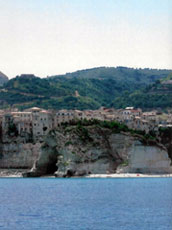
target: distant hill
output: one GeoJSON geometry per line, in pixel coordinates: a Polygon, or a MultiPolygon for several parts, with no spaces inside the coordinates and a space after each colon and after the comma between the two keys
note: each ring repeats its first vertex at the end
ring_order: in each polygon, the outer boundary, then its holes
{"type": "Polygon", "coordinates": [[[8,81],[8,77],[0,71],[0,85],[2,85],[8,81]]]}
{"type": "Polygon", "coordinates": [[[163,82],[169,80],[169,76],[172,71],[168,70],[142,69],[137,69],[122,67],[113,68],[111,67],[100,67],[91,69],[78,71],[73,73],[68,73],[64,75],[57,75],[42,79],[30,74],[24,74],[8,81],[0,90],[0,108],[6,107],[10,105],[22,109],[34,106],[39,106],[45,108],[60,109],[64,108],[69,109],[96,109],[102,106],[120,108],[130,105],[143,108],[155,108],[162,105],[162,108],[167,108],[171,106],[171,96],[166,96],[165,103],[156,103],[160,100],[161,101],[164,96],[159,94],[158,88],[158,84],[163,85],[163,82]],[[76,91],[78,92],[76,97],[76,91]]]}
{"type": "Polygon", "coordinates": [[[138,82],[138,83],[149,84],[154,82],[159,79],[165,78],[166,77],[170,74],[172,70],[165,70],[151,69],[147,68],[143,69],[140,68],[138,69],[123,67],[98,67],[96,68],[81,70],[71,73],[67,73],[64,75],[58,75],[52,76],[49,78],[56,80],[60,78],[65,78],[69,79],[74,78],[79,78],[84,79],[82,78],[91,79],[97,79],[101,80],[106,79],[113,79],[117,81],[138,82]]]}

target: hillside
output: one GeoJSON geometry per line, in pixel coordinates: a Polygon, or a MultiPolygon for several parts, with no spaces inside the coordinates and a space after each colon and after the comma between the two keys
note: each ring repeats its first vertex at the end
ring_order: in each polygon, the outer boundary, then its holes
{"type": "Polygon", "coordinates": [[[136,83],[137,82],[140,84],[149,84],[154,82],[159,79],[167,77],[171,72],[171,70],[167,70],[149,69],[148,68],[144,69],[138,69],[123,67],[100,67],[96,68],[81,70],[71,73],[67,73],[64,75],[57,75],[49,77],[51,79],[57,80],[60,78],[64,78],[68,79],[75,78],[79,78],[84,79],[82,78],[89,79],[97,79],[101,80],[106,79],[114,79],[121,82],[123,81],[132,82],[136,83]]]}
{"type": "Polygon", "coordinates": [[[170,75],[164,79],[158,80],[154,83],[147,86],[143,89],[139,90],[135,90],[132,94],[128,93],[127,94],[117,98],[112,102],[113,106],[118,108],[127,106],[131,106],[140,107],[145,109],[154,108],[159,108],[164,109],[171,108],[172,104],[172,75],[170,75]]]}
{"type": "MultiPolygon", "coordinates": [[[[116,108],[128,106],[130,105],[138,107],[149,108],[156,107],[157,103],[149,104],[152,100],[152,95],[155,95],[157,102],[158,90],[152,91],[154,86],[158,87],[157,83],[163,85],[162,80],[167,81],[171,71],[169,70],[135,69],[123,67],[111,68],[101,67],[99,68],[89,69],[72,73],[68,73],[65,75],[58,75],[42,79],[33,75],[21,75],[8,81],[0,90],[0,107],[2,108],[10,106],[15,106],[21,109],[27,108],[33,106],[39,106],[47,109],[48,108],[60,109],[64,108],[69,109],[95,109],[101,106],[111,107],[113,106],[116,108]],[[74,95],[76,90],[78,92],[78,96],[74,95]],[[148,94],[150,98],[148,99],[148,94]]],[[[164,105],[163,103],[163,108],[171,106],[170,101],[170,96],[164,105]]]]}
{"type": "Polygon", "coordinates": [[[7,82],[8,81],[8,77],[0,71],[0,86],[7,82]]]}

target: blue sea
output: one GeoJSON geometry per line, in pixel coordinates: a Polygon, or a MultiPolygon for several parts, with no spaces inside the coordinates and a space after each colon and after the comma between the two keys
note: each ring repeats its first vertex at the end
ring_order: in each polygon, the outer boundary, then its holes
{"type": "Polygon", "coordinates": [[[78,178],[72,179],[41,178],[29,179],[19,178],[11,179],[0,178],[0,229],[5,230],[37,230],[35,229],[44,230],[95,230],[172,230],[172,178],[119,178],[97,179],[93,178],[87,179],[78,178]]]}

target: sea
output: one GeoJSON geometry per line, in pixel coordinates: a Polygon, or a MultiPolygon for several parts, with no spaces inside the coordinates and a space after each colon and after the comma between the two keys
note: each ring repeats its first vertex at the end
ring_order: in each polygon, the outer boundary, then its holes
{"type": "Polygon", "coordinates": [[[0,178],[0,229],[5,230],[57,230],[55,229],[64,230],[172,230],[172,178],[72,178],[68,179],[50,178],[0,178]]]}

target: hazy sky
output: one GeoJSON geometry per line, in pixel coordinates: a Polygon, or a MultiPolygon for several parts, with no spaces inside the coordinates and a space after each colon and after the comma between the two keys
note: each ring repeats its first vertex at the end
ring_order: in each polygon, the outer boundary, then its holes
{"type": "Polygon", "coordinates": [[[0,0],[0,70],[11,78],[22,73],[33,73],[38,76],[42,77],[83,69],[101,66],[117,66],[161,68],[172,68],[172,0],[0,0]]]}

